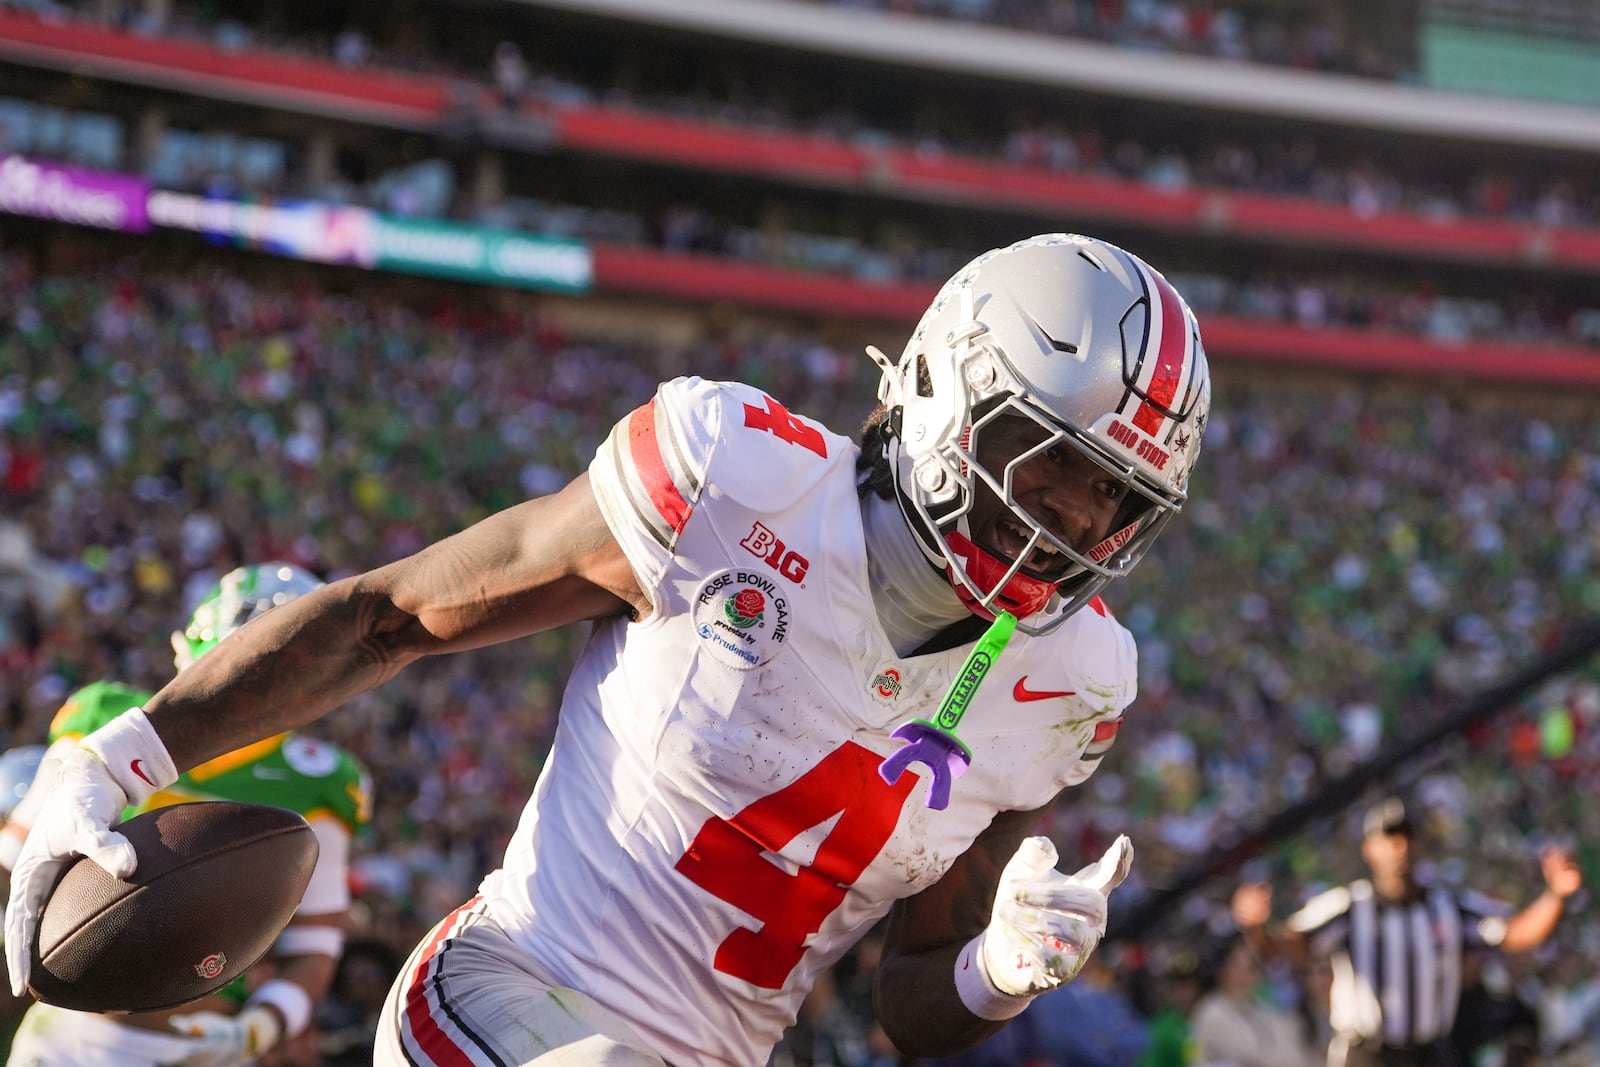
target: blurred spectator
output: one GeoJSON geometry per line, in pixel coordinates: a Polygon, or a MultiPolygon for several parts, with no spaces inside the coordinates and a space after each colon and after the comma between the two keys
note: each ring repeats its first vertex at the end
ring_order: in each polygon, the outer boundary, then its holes
{"type": "Polygon", "coordinates": [[[1038,1048],[1048,1062],[1076,1067],[1134,1067],[1149,1043],[1146,1022],[1138,1013],[1124,985],[1126,979],[1119,965],[1121,955],[1114,950],[1096,955],[1075,980],[1044,997],[1029,1010],[1036,1015],[1032,1025],[1038,1048]]]}
{"type": "Polygon", "coordinates": [[[369,61],[371,52],[370,40],[362,32],[354,28],[345,28],[334,38],[333,55],[335,61],[339,66],[347,69],[365,67],[369,61]]]}
{"type": "Polygon", "coordinates": [[[955,1056],[923,1061],[929,1067],[1137,1067],[1149,1043],[1148,1028],[1123,986],[1115,965],[1107,957],[1119,957],[1115,950],[1095,954],[1073,981],[1040,996],[1027,1010],[1004,1029],[969,1050],[955,1056]]]}
{"type": "Polygon", "coordinates": [[[1537,998],[1537,1028],[1547,1067],[1591,1067],[1600,1062],[1600,978],[1588,953],[1580,951],[1559,954],[1552,960],[1537,998]]]}
{"type": "Polygon", "coordinates": [[[1152,1002],[1141,1006],[1141,1013],[1148,1021],[1149,1044],[1137,1062],[1137,1067],[1191,1067],[1198,1062],[1195,1042],[1191,1033],[1190,1016],[1203,991],[1198,959],[1194,946],[1185,944],[1165,947],[1157,953],[1146,973],[1152,1002]]]}
{"type": "Polygon", "coordinates": [[[1451,1036],[1462,1063],[1470,1065],[1497,1063],[1502,1065],[1524,1063],[1538,1051],[1541,1041],[1539,1030],[1540,1019],[1535,1006],[1529,1004],[1515,984],[1504,959],[1482,950],[1466,953],[1463,962],[1460,1004],[1451,1036]]]}
{"type": "Polygon", "coordinates": [[[512,41],[504,40],[495,47],[492,63],[492,81],[497,92],[501,106],[508,111],[515,111],[520,108],[528,86],[530,71],[527,61],[519,45],[512,41]]]}
{"type": "Polygon", "coordinates": [[[321,1037],[321,1067],[363,1067],[372,1063],[374,1037],[383,1001],[401,966],[401,955],[392,945],[366,937],[347,943],[335,974],[329,994],[319,1005],[315,1019],[316,1029],[321,1037]]]}
{"type": "Polygon", "coordinates": [[[1210,947],[1200,965],[1199,978],[1204,990],[1190,1017],[1190,1033],[1197,1051],[1197,1062],[1212,1067],[1320,1067],[1325,1059],[1314,1051],[1299,1019],[1262,997],[1262,970],[1253,950],[1243,937],[1233,933],[1210,947]]]}

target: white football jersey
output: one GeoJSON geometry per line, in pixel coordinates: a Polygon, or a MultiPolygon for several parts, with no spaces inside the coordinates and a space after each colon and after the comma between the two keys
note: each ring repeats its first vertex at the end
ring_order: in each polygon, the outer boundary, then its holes
{"type": "Polygon", "coordinates": [[[908,720],[933,717],[970,647],[918,656],[898,656],[878,621],[869,584],[855,468],[858,447],[747,386],[690,379],[673,380],[613,430],[590,468],[591,486],[655,608],[644,621],[598,623],[565,693],[554,748],[499,871],[484,884],[494,915],[516,942],[561,980],[627,1017],[669,1062],[750,1065],[764,1062],[818,974],[836,961],[896,901],[934,884],[1000,811],[1037,809],[1093,772],[1135,691],[1135,643],[1098,601],[1046,637],[1013,636],[956,731],[974,755],[944,811],[925,806],[930,774],[918,763],[891,785],[879,775],[879,763],[900,746],[889,734],[908,720]]]}

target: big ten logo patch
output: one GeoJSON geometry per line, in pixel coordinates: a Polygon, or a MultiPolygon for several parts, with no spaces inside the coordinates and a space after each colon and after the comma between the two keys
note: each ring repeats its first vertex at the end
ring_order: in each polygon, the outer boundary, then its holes
{"type": "Polygon", "coordinates": [[[748,536],[740,542],[740,546],[775,568],[781,576],[793,583],[800,584],[805,579],[810,564],[807,558],[788,548],[782,539],[760,522],[755,522],[748,536]]]}
{"type": "Polygon", "coordinates": [[[790,606],[779,585],[764,574],[752,570],[730,569],[718,573],[707,580],[697,593],[692,614],[695,631],[706,651],[720,662],[741,670],[754,668],[770,661],[780,649],[788,634],[790,619],[790,606]]]}

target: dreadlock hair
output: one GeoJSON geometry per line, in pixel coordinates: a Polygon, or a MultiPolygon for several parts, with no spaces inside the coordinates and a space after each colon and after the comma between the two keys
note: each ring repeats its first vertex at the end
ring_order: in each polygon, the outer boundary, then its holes
{"type": "Polygon", "coordinates": [[[856,463],[859,496],[864,499],[869,492],[885,500],[894,499],[896,491],[893,468],[888,453],[888,444],[894,433],[890,409],[881,401],[869,413],[860,430],[860,451],[856,463]]]}

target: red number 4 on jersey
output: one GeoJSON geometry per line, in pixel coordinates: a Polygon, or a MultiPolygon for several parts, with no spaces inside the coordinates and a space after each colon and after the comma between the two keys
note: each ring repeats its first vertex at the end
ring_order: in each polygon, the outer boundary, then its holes
{"type": "Polygon", "coordinates": [[[895,786],[886,785],[876,771],[883,757],[849,741],[787,787],[750,804],[729,819],[711,818],[702,827],[675,868],[696,884],[762,922],[760,929],[737,928],[720,944],[714,960],[715,969],[765,988],[780,989],[805,952],[805,941],[843,901],[849,888],[887,843],[917,776],[903,774],[895,786]],[[830,820],[836,813],[841,817],[817,850],[813,863],[788,873],[762,854],[777,852],[804,831],[830,820]]]}

